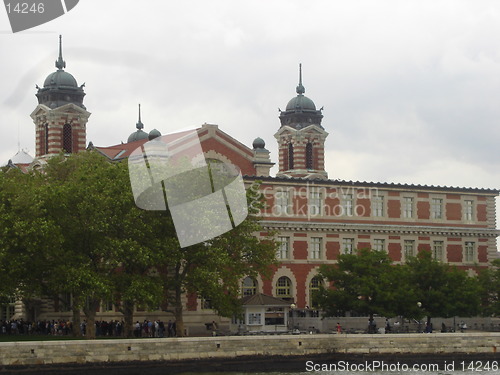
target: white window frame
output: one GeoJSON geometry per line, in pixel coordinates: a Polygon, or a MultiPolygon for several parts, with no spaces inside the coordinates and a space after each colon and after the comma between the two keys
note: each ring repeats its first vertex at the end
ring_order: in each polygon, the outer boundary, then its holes
{"type": "Polygon", "coordinates": [[[415,255],[415,240],[404,240],[403,244],[404,256],[405,260],[407,260],[411,257],[414,257],[415,255]]]}
{"type": "Polygon", "coordinates": [[[311,237],[310,240],[309,249],[310,247],[309,255],[310,259],[316,259],[314,260],[322,259],[323,249],[323,238],[321,237],[311,237]]]}
{"type": "Polygon", "coordinates": [[[308,210],[309,216],[318,216],[322,214],[322,208],[321,210],[322,202],[322,196],[321,192],[317,189],[311,189],[309,192],[309,212],[308,210]]]}
{"type": "Polygon", "coordinates": [[[254,295],[257,293],[258,287],[258,283],[256,279],[252,277],[248,276],[244,278],[243,279],[241,283],[241,294],[243,297],[248,296],[254,295]],[[248,280],[252,281],[252,285],[247,285],[244,283],[248,280]]]}
{"type": "Polygon", "coordinates": [[[431,218],[434,219],[443,219],[444,215],[443,208],[443,199],[441,198],[431,198],[431,218]]]}
{"type": "Polygon", "coordinates": [[[343,214],[346,216],[350,216],[351,218],[354,214],[354,201],[353,194],[345,194],[343,197],[343,214]]]}
{"type": "Polygon", "coordinates": [[[248,316],[248,325],[262,325],[262,313],[250,313],[249,311],[248,316]]]}
{"type": "Polygon", "coordinates": [[[406,196],[407,197],[403,197],[402,205],[403,217],[404,218],[409,219],[414,217],[414,199],[415,198],[406,196]]]}
{"type": "Polygon", "coordinates": [[[469,263],[475,262],[476,260],[476,246],[475,242],[471,241],[466,241],[464,244],[464,262],[469,263]]]}
{"type": "Polygon", "coordinates": [[[438,240],[434,241],[433,240],[432,254],[434,259],[440,262],[442,262],[444,258],[444,241],[438,240]]]}
{"type": "Polygon", "coordinates": [[[384,196],[380,195],[374,195],[372,198],[372,216],[375,217],[384,217],[385,213],[384,207],[385,201],[384,196]]]}
{"type": "Polygon", "coordinates": [[[278,248],[276,256],[277,259],[289,259],[290,257],[290,237],[288,236],[279,236],[278,239],[278,248]]]}
{"type": "Polygon", "coordinates": [[[355,250],[355,239],[353,238],[343,238],[342,241],[342,248],[341,250],[342,254],[354,254],[355,250]]]}
{"type": "Polygon", "coordinates": [[[372,249],[376,251],[386,251],[385,246],[385,239],[374,239],[373,242],[373,247],[372,249]]]}
{"type": "Polygon", "coordinates": [[[472,200],[464,200],[464,220],[467,221],[474,221],[474,201],[472,200]]]}
{"type": "Polygon", "coordinates": [[[275,194],[275,202],[277,209],[277,214],[278,216],[283,215],[288,215],[291,213],[290,198],[290,191],[286,190],[278,190],[275,194]]]}
{"type": "Polygon", "coordinates": [[[280,276],[276,282],[276,297],[281,298],[292,298],[293,294],[292,286],[292,282],[290,278],[286,276],[280,276]],[[289,284],[290,285],[279,285],[280,280],[288,280],[289,284]],[[284,294],[280,293],[280,291],[285,291],[289,292],[284,294]]]}

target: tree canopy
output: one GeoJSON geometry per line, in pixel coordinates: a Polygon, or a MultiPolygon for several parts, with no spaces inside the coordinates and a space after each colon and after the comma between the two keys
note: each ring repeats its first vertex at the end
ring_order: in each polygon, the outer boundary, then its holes
{"type": "MultiPolygon", "coordinates": [[[[327,316],[334,316],[349,311],[369,315],[371,320],[374,314],[388,317],[397,316],[419,319],[425,315],[429,325],[432,317],[471,316],[479,313],[480,289],[477,279],[468,276],[466,272],[433,259],[430,251],[420,251],[417,257],[411,258],[403,265],[393,264],[386,252],[363,249],[354,254],[341,254],[336,265],[322,265],[320,274],[331,283],[332,289],[325,288],[321,289],[318,298],[319,304],[327,316]]],[[[483,276],[489,280],[493,280],[491,270],[483,276]]],[[[494,299],[494,295],[488,295],[494,299]]]]}
{"type": "MultiPolygon", "coordinates": [[[[242,277],[265,272],[274,262],[276,245],[271,238],[261,240],[254,235],[262,229],[252,212],[246,220],[233,230],[211,240],[185,248],[180,248],[170,211],[145,211],[136,207],[131,189],[127,163],[110,163],[96,152],[83,152],[69,157],[60,156],[49,159],[42,172],[34,171],[24,174],[14,169],[0,174],[0,269],[2,276],[0,295],[16,295],[26,300],[33,297],[48,296],[57,300],[60,294],[71,293],[74,322],[78,323],[81,308],[87,319],[87,337],[93,337],[95,313],[102,300],[112,300],[124,315],[126,323],[126,332],[131,332],[132,316],[135,306],[155,310],[162,308],[173,313],[182,325],[183,301],[181,297],[185,293],[196,293],[212,300],[213,308],[220,314],[228,316],[239,309],[239,283],[242,277]]],[[[255,190],[248,189],[248,202],[253,204],[259,200],[255,190]]]]}

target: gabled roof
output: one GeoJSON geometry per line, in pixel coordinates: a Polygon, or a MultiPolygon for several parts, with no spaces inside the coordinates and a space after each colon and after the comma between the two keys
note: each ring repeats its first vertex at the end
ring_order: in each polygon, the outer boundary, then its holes
{"type": "Polygon", "coordinates": [[[290,306],[290,303],[281,299],[264,294],[258,293],[253,295],[244,297],[241,301],[243,306],[290,306]]]}
{"type": "Polygon", "coordinates": [[[128,143],[123,143],[116,145],[105,147],[97,147],[90,143],[89,145],[89,149],[96,150],[111,160],[116,161],[128,158],[133,151],[150,140],[146,139],[140,140],[128,143]]]}
{"type": "MultiPolygon", "coordinates": [[[[205,154],[210,158],[217,158],[221,157],[225,158],[224,162],[230,162],[241,170],[243,174],[255,175],[254,156],[254,151],[248,147],[219,129],[217,125],[203,124],[201,128],[169,134],[162,136],[162,140],[167,140],[171,141],[182,137],[187,134],[191,134],[193,130],[197,130],[200,143],[205,154]]],[[[107,158],[112,161],[119,161],[128,158],[133,152],[136,149],[149,141],[147,138],[141,140],[104,147],[96,146],[90,143],[87,149],[96,150],[107,158]]]]}

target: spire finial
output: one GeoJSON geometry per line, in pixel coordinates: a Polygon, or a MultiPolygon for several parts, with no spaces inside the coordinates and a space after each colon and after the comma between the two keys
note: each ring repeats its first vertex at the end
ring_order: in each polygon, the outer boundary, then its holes
{"type": "Polygon", "coordinates": [[[58,59],[55,64],[56,67],[60,70],[61,70],[66,67],[66,64],[62,56],[62,35],[60,35],[59,38],[59,55],[58,59]]]}
{"type": "Polygon", "coordinates": [[[136,125],[136,128],[139,130],[144,128],[144,126],[142,122],[141,121],[141,106],[139,103],[138,108],[139,108],[138,115],[138,121],[136,125]]]}
{"type": "Polygon", "coordinates": [[[299,63],[299,83],[296,89],[297,94],[301,95],[305,93],[305,89],[303,85],[302,84],[302,65],[303,64],[299,63]]]}

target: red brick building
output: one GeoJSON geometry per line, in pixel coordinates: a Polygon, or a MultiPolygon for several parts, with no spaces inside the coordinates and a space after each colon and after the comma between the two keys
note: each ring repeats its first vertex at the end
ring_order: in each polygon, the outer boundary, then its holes
{"type": "MultiPolygon", "coordinates": [[[[256,138],[251,149],[213,125],[204,124],[198,131],[205,157],[232,163],[240,168],[248,186],[261,180],[260,189],[266,198],[267,206],[261,214],[265,228],[277,231],[281,245],[277,255],[280,262],[271,279],[243,280],[243,294],[259,292],[286,299],[301,309],[311,308],[311,293],[322,281],[316,277],[320,264],[335,262],[339,254],[362,248],[386,250],[395,263],[401,263],[423,249],[430,250],[435,258],[474,272],[479,267],[485,267],[497,256],[496,239],[500,232],[496,228],[495,198],[500,192],[495,189],[465,188],[335,180],[328,179],[324,159],[324,142],[328,134],[322,126],[322,110],[317,110],[312,100],[304,96],[305,90],[300,76],[296,96],[290,100],[279,116],[281,124],[275,134],[279,147],[279,166],[276,178],[268,174],[273,163],[262,139],[256,138]]],[[[131,150],[148,139],[120,145],[96,148],[111,159],[126,157],[131,150]]],[[[201,309],[202,302],[191,296],[187,307],[193,311],[201,309]]]]}
{"type": "MultiPolygon", "coordinates": [[[[339,254],[352,252],[360,248],[369,248],[387,251],[394,262],[401,263],[423,249],[430,250],[436,259],[474,272],[477,267],[487,267],[490,261],[498,256],[495,238],[500,234],[496,227],[495,198],[500,191],[495,189],[465,188],[351,181],[329,179],[325,170],[324,143],[328,134],[322,125],[322,108],[318,110],[312,100],[306,97],[300,73],[296,93],[279,116],[280,124],[275,135],[279,148],[277,176],[269,176],[273,163],[262,139],[257,138],[251,148],[243,144],[214,125],[205,124],[198,129],[199,137],[206,158],[219,160],[239,166],[248,187],[261,180],[260,189],[266,198],[267,206],[261,213],[265,230],[277,230],[280,247],[276,255],[280,262],[270,279],[242,280],[242,295],[250,295],[258,292],[288,300],[300,309],[312,310],[311,293],[323,281],[316,277],[320,265],[335,263],[339,254]]],[[[36,128],[37,159],[32,163],[32,168],[40,164],[44,158],[64,150],[68,153],[84,150],[86,135],[86,123],[90,115],[83,105],[83,86],[78,86],[72,76],[62,70],[65,66],[61,51],[56,64],[58,70],[47,77],[43,88],[39,88],[37,95],[39,103],[32,115],[36,128]]],[[[140,114],[136,132],[131,134],[128,143],[105,147],[88,146],[112,160],[126,159],[134,149],[160,134],[156,129],[145,133],[140,114]]],[[[186,297],[187,325],[211,320],[209,304],[193,295],[186,297]]],[[[104,308],[99,315],[104,318],[116,316],[114,309],[104,308]]],[[[47,306],[45,316],[51,318],[61,314],[47,306]]],[[[160,311],[153,316],[163,316],[160,311]]]]}

